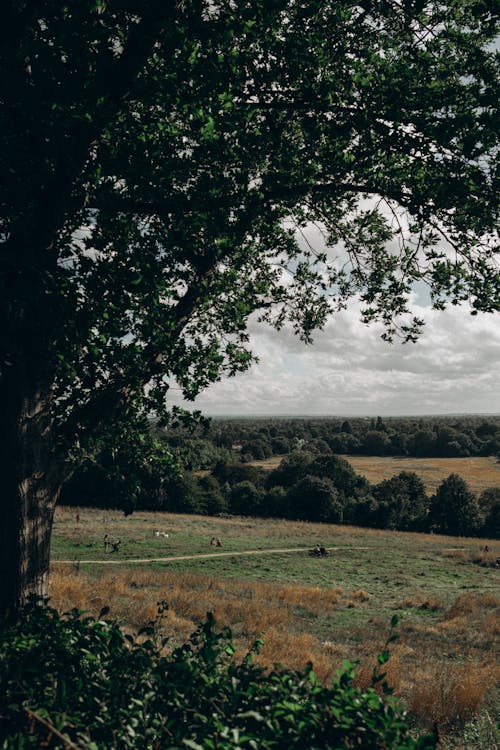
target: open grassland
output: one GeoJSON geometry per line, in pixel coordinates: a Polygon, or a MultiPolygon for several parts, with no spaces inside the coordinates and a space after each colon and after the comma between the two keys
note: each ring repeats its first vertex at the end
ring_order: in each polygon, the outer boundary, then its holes
{"type": "MultiPolygon", "coordinates": [[[[247,464],[253,466],[263,468],[267,470],[271,470],[276,468],[280,465],[281,461],[290,454],[283,454],[281,455],[274,455],[268,458],[259,460],[248,461],[247,464]]],[[[235,459],[238,460],[239,456],[235,459]]]]}
{"type": "Polygon", "coordinates": [[[479,494],[488,487],[500,487],[500,460],[496,457],[439,458],[381,457],[345,455],[343,457],[351,463],[355,471],[366,477],[372,483],[380,482],[404,471],[416,473],[422,480],[428,493],[434,493],[441,481],[453,473],[460,475],[469,485],[472,490],[479,494]]]}
{"type": "MultiPolygon", "coordinates": [[[[500,460],[496,457],[442,458],[388,457],[349,455],[341,455],[351,464],[355,471],[365,477],[372,483],[378,483],[404,471],[416,473],[422,480],[428,493],[434,493],[441,481],[454,472],[467,481],[471,489],[478,494],[488,487],[500,487],[500,460]]],[[[249,462],[251,465],[271,470],[279,465],[285,456],[274,456],[267,459],[249,462]]]]}
{"type": "Polygon", "coordinates": [[[389,683],[422,722],[438,721],[442,727],[483,710],[482,716],[492,716],[500,682],[500,668],[497,661],[500,631],[498,584],[500,571],[493,563],[500,550],[500,542],[384,531],[308,523],[242,518],[222,518],[139,512],[127,518],[117,511],[80,510],[60,508],[56,514],[51,582],[52,603],[62,610],[76,606],[97,615],[105,604],[126,629],[137,630],[155,617],[159,601],[169,602],[160,627],[172,646],[183,643],[208,610],[214,612],[218,624],[230,626],[241,655],[259,635],[266,641],[258,660],[271,667],[276,661],[295,668],[311,661],[322,680],[329,680],[345,659],[359,660],[358,683],[369,684],[377,654],[383,649],[392,615],[399,615],[398,640],[393,644],[387,671],[389,683]],[[122,540],[120,553],[103,553],[103,533],[122,540]],[[326,559],[310,558],[306,551],[317,542],[332,550],[326,559]],[[209,547],[213,535],[222,539],[222,549],[209,547]],[[168,538],[154,536],[155,528],[169,534],[168,538]],[[157,562],[137,563],[132,560],[155,558],[157,562]],[[102,560],[116,564],[84,563],[102,560]]]}

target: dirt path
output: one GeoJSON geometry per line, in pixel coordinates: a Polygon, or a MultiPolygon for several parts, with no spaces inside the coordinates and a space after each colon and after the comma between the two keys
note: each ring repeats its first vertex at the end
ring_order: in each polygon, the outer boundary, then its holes
{"type": "MultiPolygon", "coordinates": [[[[205,559],[219,557],[272,554],[300,552],[301,553],[308,552],[310,548],[296,548],[274,549],[220,552],[202,553],[191,555],[183,555],[164,557],[158,557],[135,559],[113,557],[113,559],[95,560],[82,559],[76,560],[52,560],[50,564],[72,564],[77,562],[80,564],[101,564],[105,565],[137,563],[162,562],[172,562],[184,560],[199,559],[205,559]]],[[[371,549],[367,547],[329,547],[328,550],[330,552],[342,549],[371,549]]]]}

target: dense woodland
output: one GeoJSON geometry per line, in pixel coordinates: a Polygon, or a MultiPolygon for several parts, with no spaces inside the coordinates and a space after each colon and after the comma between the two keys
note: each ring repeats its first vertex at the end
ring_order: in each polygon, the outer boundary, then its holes
{"type": "Polygon", "coordinates": [[[305,447],[314,454],[327,452],[381,456],[456,457],[495,455],[500,454],[500,417],[461,416],[456,417],[398,418],[381,418],[309,419],[215,420],[211,423],[208,435],[214,444],[221,447],[232,447],[239,443],[243,460],[265,458],[305,447]]]}
{"type": "Polygon", "coordinates": [[[434,495],[429,498],[422,481],[415,473],[406,471],[374,485],[356,472],[340,453],[436,457],[500,455],[500,417],[461,417],[346,419],[217,419],[175,432],[152,427],[150,461],[133,467],[129,456],[118,449],[87,462],[73,477],[64,492],[63,503],[122,507],[208,514],[224,513],[362,525],[372,527],[500,538],[500,487],[492,487],[476,496],[461,476],[453,474],[443,481],[434,495]],[[268,470],[250,463],[274,455],[284,455],[277,469],[268,470]],[[172,454],[176,457],[178,471],[172,476],[172,454]],[[163,465],[161,456],[166,454],[169,460],[163,465]]]}

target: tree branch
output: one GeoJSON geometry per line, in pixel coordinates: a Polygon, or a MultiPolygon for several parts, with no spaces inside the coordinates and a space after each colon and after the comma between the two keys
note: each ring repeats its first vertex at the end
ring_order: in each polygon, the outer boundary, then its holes
{"type": "MultiPolygon", "coordinates": [[[[187,194],[173,196],[165,200],[136,200],[132,197],[116,194],[118,195],[106,197],[106,209],[110,208],[119,213],[128,213],[140,216],[156,216],[161,217],[174,211],[180,211],[185,212],[193,209],[193,203],[187,194]]],[[[359,184],[329,181],[331,182],[320,182],[314,185],[307,184],[300,186],[278,185],[268,190],[263,200],[263,205],[271,201],[289,198],[295,200],[311,195],[354,193],[382,195],[381,189],[374,184],[359,184]]],[[[97,211],[99,207],[90,204],[85,208],[89,211],[97,211]]]]}
{"type": "Polygon", "coordinates": [[[32,722],[37,722],[43,726],[47,732],[49,739],[53,734],[60,739],[64,744],[64,747],[68,750],[83,750],[83,748],[79,745],[74,744],[70,739],[65,736],[52,724],[38,714],[26,707],[23,709],[32,722]]]}

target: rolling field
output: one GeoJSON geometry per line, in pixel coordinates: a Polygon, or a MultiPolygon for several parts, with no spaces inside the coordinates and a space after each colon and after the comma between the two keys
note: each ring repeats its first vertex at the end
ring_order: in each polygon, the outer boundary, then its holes
{"type": "MultiPolygon", "coordinates": [[[[414,472],[421,478],[425,485],[427,493],[433,494],[440,482],[452,473],[456,473],[466,480],[472,490],[478,494],[488,487],[500,487],[500,460],[496,457],[444,458],[381,457],[353,455],[342,455],[353,467],[355,471],[365,477],[372,483],[378,483],[404,471],[414,472]]],[[[285,456],[274,456],[268,459],[250,462],[250,465],[257,466],[270,470],[278,466],[285,456]]]]}
{"type": "Polygon", "coordinates": [[[500,486],[500,462],[497,457],[437,458],[378,457],[344,455],[343,457],[351,463],[355,471],[366,477],[371,483],[377,483],[390,478],[402,471],[415,472],[423,481],[428,494],[434,493],[440,482],[452,473],[456,473],[466,480],[472,490],[478,494],[487,488],[500,486]]]}
{"type": "Polygon", "coordinates": [[[117,511],[80,510],[77,524],[75,509],[58,508],[54,529],[51,600],[61,610],[75,606],[97,614],[106,604],[127,630],[137,630],[154,618],[159,600],[170,604],[160,628],[173,646],[184,642],[207,611],[213,611],[219,624],[230,625],[241,656],[259,634],[266,642],[258,659],[268,667],[277,662],[298,668],[310,660],[322,680],[329,680],[345,659],[360,660],[357,681],[368,685],[376,658],[388,635],[391,616],[399,616],[398,639],[392,646],[387,676],[396,693],[422,722],[437,721],[446,726],[482,710],[482,718],[492,716],[500,682],[500,670],[496,660],[500,637],[499,596],[500,569],[494,567],[494,558],[500,554],[500,542],[404,533],[268,519],[209,517],[139,512],[127,518],[117,511]],[[119,553],[103,553],[103,533],[122,540],[119,553]],[[306,551],[317,542],[331,550],[326,559],[310,558],[306,551]],[[222,539],[222,549],[209,547],[213,535],[222,539]],[[154,536],[155,528],[169,534],[168,538],[154,536]],[[154,558],[155,562],[132,562],[154,558]],[[490,552],[481,550],[487,542],[490,552]]]}

